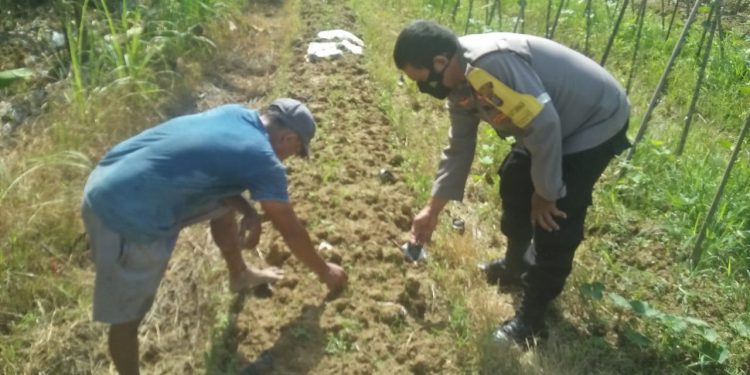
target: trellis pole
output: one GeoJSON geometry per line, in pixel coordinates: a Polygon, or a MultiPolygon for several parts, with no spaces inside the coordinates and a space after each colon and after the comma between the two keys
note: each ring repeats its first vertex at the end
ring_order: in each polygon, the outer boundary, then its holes
{"type": "Polygon", "coordinates": [[[451,22],[454,23],[455,23],[456,17],[458,11],[459,5],[460,7],[461,0],[457,0],[453,7],[452,14],[451,22]]]}
{"type": "Polygon", "coordinates": [[[715,2],[711,7],[708,17],[702,31],[700,39],[698,43],[698,48],[695,55],[696,59],[700,57],[704,44],[705,38],[708,32],[711,27],[714,17],[716,9],[715,2]]]}
{"type": "Polygon", "coordinates": [[[499,0],[493,0],[491,8],[488,14],[487,15],[486,22],[486,26],[490,26],[491,25],[494,18],[495,12],[498,5],[499,0]]]}
{"type": "Polygon", "coordinates": [[[698,265],[703,253],[702,245],[705,238],[708,226],[710,224],[717,209],[727,183],[734,165],[738,157],[742,143],[750,125],[750,116],[749,114],[734,146],[733,151],[719,186],[714,197],[706,217],[703,222],[697,237],[695,245],[692,252],[691,259],[692,266],[694,269],[698,265]]]}
{"type": "Polygon", "coordinates": [[[520,23],[521,31],[522,34],[524,31],[524,22],[526,1],[524,0],[519,0],[519,13],[516,19],[516,21],[514,25],[513,32],[517,32],[517,30],[520,23]]]}
{"type": "Polygon", "coordinates": [[[724,61],[724,45],[725,35],[724,30],[722,24],[722,15],[721,8],[718,13],[716,18],[718,35],[719,35],[719,41],[720,55],[721,61],[724,61]]]}
{"type": "Polygon", "coordinates": [[[669,25],[665,36],[665,40],[667,40],[668,39],[672,29],[676,14],[679,6],[680,0],[675,0],[675,4],[672,12],[669,25]]]}
{"type": "Polygon", "coordinates": [[[676,152],[678,156],[682,154],[686,141],[691,124],[697,101],[700,94],[700,90],[705,76],[705,72],[712,47],[714,37],[717,27],[718,15],[721,14],[722,0],[715,0],[714,4],[714,8],[712,11],[715,15],[710,26],[710,30],[705,51],[704,52],[702,62],[699,71],[697,80],[689,108],[686,116],[682,133],[676,152]]]}
{"type": "Polygon", "coordinates": [[[700,0],[696,0],[691,11],[680,36],[673,50],[672,54],[662,75],[653,94],[647,109],[642,120],[632,146],[629,150],[626,158],[626,162],[631,160],[635,152],[637,144],[639,143],[646,131],[647,125],[660,97],[662,91],[672,67],[684,43],[691,25],[692,24],[700,4],[700,0]]]}
{"type": "Polygon", "coordinates": [[[637,55],[640,47],[640,43],[645,16],[645,13],[647,0],[642,0],[639,10],[638,26],[637,30],[636,41],[633,52],[631,62],[631,66],[629,75],[626,87],[626,93],[629,93],[634,76],[635,69],[637,62],[637,55]]]}
{"type": "Polygon", "coordinates": [[[600,63],[601,67],[605,65],[607,58],[613,44],[618,31],[625,12],[627,10],[628,0],[624,0],[623,4],[617,19],[614,26],[613,31],[611,34],[606,47],[600,63]]]}
{"type": "Polygon", "coordinates": [[[592,7],[592,0],[587,0],[586,5],[585,11],[586,23],[586,28],[585,43],[584,54],[588,55],[589,51],[589,46],[591,30],[592,23],[591,19],[592,7]]]}
{"type": "Polygon", "coordinates": [[[470,21],[472,17],[473,7],[474,0],[469,0],[469,5],[468,12],[466,20],[464,34],[467,34],[468,32],[470,21]]]}
{"type": "Polygon", "coordinates": [[[502,20],[503,16],[502,9],[502,2],[501,0],[497,0],[497,4],[498,22],[498,30],[502,30],[502,20]]]}
{"type": "Polygon", "coordinates": [[[549,38],[551,14],[552,4],[552,0],[547,0],[546,14],[545,21],[545,38],[549,38]]]}
{"type": "Polygon", "coordinates": [[[553,39],[554,35],[561,13],[562,10],[566,2],[566,0],[560,0],[560,1],[554,21],[548,37],[549,39],[553,39]]]}

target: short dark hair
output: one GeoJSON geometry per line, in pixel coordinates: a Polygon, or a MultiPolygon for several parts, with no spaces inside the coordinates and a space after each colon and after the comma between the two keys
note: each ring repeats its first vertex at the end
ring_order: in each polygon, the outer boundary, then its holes
{"type": "Polygon", "coordinates": [[[403,69],[407,64],[417,68],[432,68],[432,61],[435,56],[442,55],[452,56],[459,48],[459,42],[457,37],[453,31],[432,21],[422,20],[416,20],[407,25],[401,32],[398,37],[395,44],[393,54],[394,62],[399,69],[403,69]]]}

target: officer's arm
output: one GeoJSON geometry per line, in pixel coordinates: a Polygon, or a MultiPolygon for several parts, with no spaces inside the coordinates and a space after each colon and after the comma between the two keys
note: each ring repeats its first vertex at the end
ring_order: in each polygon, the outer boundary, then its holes
{"type": "MultiPolygon", "coordinates": [[[[542,110],[524,130],[524,136],[517,138],[531,154],[531,175],[536,193],[547,200],[554,201],[565,196],[565,187],[562,177],[562,138],[560,120],[552,101],[548,101],[542,110]]],[[[479,60],[476,65],[494,76],[516,91],[536,97],[540,96],[546,92],[541,80],[529,63],[516,54],[508,52],[489,55],[479,60]]]]}
{"type": "Polygon", "coordinates": [[[432,195],[442,201],[453,200],[462,201],[466,183],[471,167],[474,158],[477,140],[478,117],[465,109],[458,108],[450,102],[449,107],[451,125],[450,129],[448,146],[443,150],[436,177],[433,184],[432,195]]]}

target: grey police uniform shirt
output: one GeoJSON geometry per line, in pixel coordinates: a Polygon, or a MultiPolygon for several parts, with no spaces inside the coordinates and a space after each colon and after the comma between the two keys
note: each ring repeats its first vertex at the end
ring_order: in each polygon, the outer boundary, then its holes
{"type": "Polygon", "coordinates": [[[448,147],[444,148],[432,191],[433,196],[449,200],[462,200],[468,175],[474,158],[477,140],[477,130],[480,119],[488,122],[501,137],[513,136],[517,142],[514,147],[529,154],[531,159],[531,176],[536,193],[547,200],[554,201],[564,197],[566,192],[562,177],[562,156],[596,147],[613,136],[624,127],[629,116],[629,103],[623,88],[604,68],[580,53],[547,39],[528,35],[509,33],[487,33],[459,37],[468,71],[473,66],[483,69],[514,90],[540,98],[549,97],[541,112],[522,130],[507,120],[496,123],[498,111],[477,98],[467,82],[452,90],[447,100],[451,123],[448,147]]]}

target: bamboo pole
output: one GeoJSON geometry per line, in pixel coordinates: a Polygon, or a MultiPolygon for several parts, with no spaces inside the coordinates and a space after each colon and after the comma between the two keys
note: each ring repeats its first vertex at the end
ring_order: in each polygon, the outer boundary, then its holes
{"type": "Polygon", "coordinates": [[[513,32],[517,32],[518,27],[520,24],[522,34],[524,31],[524,26],[525,8],[526,4],[525,0],[519,0],[519,13],[516,19],[516,21],[514,25],[513,32]]]}
{"type": "Polygon", "coordinates": [[[469,27],[471,18],[472,18],[473,6],[474,0],[469,0],[469,5],[468,12],[466,20],[464,34],[467,34],[468,32],[469,27]]]}
{"type": "Polygon", "coordinates": [[[560,0],[560,4],[559,4],[555,18],[551,29],[548,37],[549,39],[553,39],[554,38],[554,34],[556,30],[561,13],[562,10],[565,5],[566,1],[567,0],[560,0]]]}
{"type": "Polygon", "coordinates": [[[487,17],[486,27],[487,26],[489,27],[492,23],[499,0],[494,0],[492,3],[492,5],[487,17]]]}
{"type": "Polygon", "coordinates": [[[586,5],[585,11],[586,23],[586,28],[585,43],[584,54],[589,55],[590,40],[591,28],[592,24],[591,20],[592,8],[592,0],[587,0],[586,5]]]}
{"type": "Polygon", "coordinates": [[[601,67],[605,65],[607,58],[613,44],[623,17],[626,10],[627,10],[628,0],[624,0],[623,4],[618,17],[614,26],[613,31],[611,34],[606,47],[600,63],[601,67]]]}
{"type": "Polygon", "coordinates": [[[719,38],[720,57],[721,61],[724,61],[724,44],[725,36],[724,29],[722,25],[722,17],[723,13],[721,8],[719,8],[716,19],[719,38]]]}
{"type": "Polygon", "coordinates": [[[672,13],[670,21],[665,38],[665,40],[669,39],[669,36],[671,32],[676,14],[679,6],[680,0],[676,0],[675,3],[672,13]]]}
{"type": "MultiPolygon", "coordinates": [[[[714,38],[717,27],[717,19],[716,16],[710,26],[710,30],[706,47],[698,74],[697,80],[689,108],[685,118],[685,122],[679,143],[676,152],[678,156],[682,154],[686,141],[691,124],[697,101],[700,94],[700,90],[702,86],[714,38]]],[[[712,11],[719,15],[722,5],[722,0],[715,0],[712,11]]]]}
{"type": "Polygon", "coordinates": [[[460,7],[461,0],[457,0],[453,7],[452,14],[451,22],[454,23],[455,23],[456,17],[458,11],[459,5],[460,7]]]}
{"type": "Polygon", "coordinates": [[[717,209],[719,201],[720,201],[734,165],[738,157],[742,143],[750,126],[750,115],[748,115],[745,123],[735,143],[732,154],[719,186],[716,192],[706,217],[702,224],[692,252],[691,259],[693,268],[696,268],[702,256],[703,252],[702,244],[705,239],[708,226],[710,224],[717,209]]]}
{"type": "Polygon", "coordinates": [[[696,0],[691,11],[680,36],[674,48],[671,56],[654,92],[640,125],[632,146],[629,150],[626,158],[626,162],[631,160],[635,152],[637,144],[642,138],[645,133],[647,126],[649,120],[657,103],[672,67],[684,43],[691,25],[692,24],[700,4],[700,0],[696,0]]]}
{"type": "Polygon", "coordinates": [[[552,5],[552,0],[547,0],[546,14],[545,21],[545,37],[549,39],[550,25],[550,21],[552,5]]]}
{"type": "Polygon", "coordinates": [[[715,14],[716,9],[715,2],[711,7],[708,17],[704,25],[702,33],[698,43],[698,48],[695,55],[696,59],[700,57],[704,43],[706,35],[711,27],[713,19],[715,14]]]}
{"type": "Polygon", "coordinates": [[[637,56],[640,46],[643,25],[644,23],[646,6],[647,0],[642,0],[639,11],[639,16],[637,22],[638,26],[637,30],[636,41],[633,52],[631,62],[631,66],[629,75],[626,87],[626,93],[630,93],[631,86],[634,76],[635,68],[637,64],[637,56]]]}
{"type": "Polygon", "coordinates": [[[497,4],[498,22],[498,30],[502,30],[502,20],[503,16],[502,9],[502,2],[501,0],[497,0],[497,4]]]}

